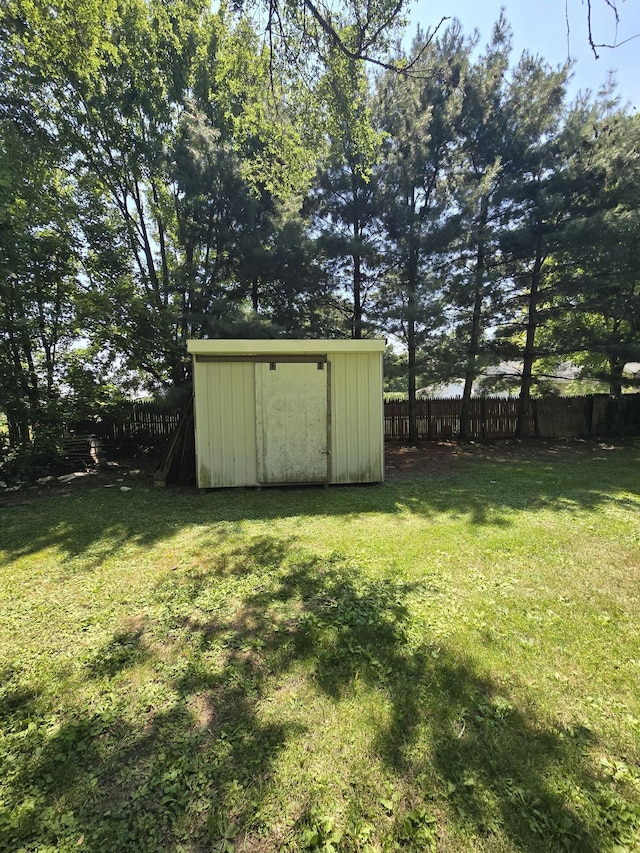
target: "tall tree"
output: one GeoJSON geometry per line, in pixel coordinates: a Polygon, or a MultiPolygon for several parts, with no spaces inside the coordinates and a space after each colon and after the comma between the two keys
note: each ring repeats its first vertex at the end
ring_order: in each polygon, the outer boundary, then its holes
{"type": "Polygon", "coordinates": [[[506,327],[511,335],[522,335],[521,353],[522,365],[519,398],[517,435],[526,435],[530,424],[528,419],[533,380],[533,366],[540,354],[536,345],[536,334],[545,317],[545,311],[552,298],[553,278],[548,277],[552,255],[562,243],[565,226],[571,214],[570,185],[566,168],[567,154],[563,144],[562,129],[567,68],[555,71],[548,68],[543,61],[524,53],[515,69],[510,87],[509,98],[514,107],[510,112],[507,180],[502,182],[501,199],[503,222],[501,233],[501,248],[506,279],[505,310],[510,320],[506,327]]]}
{"type": "Polygon", "coordinates": [[[544,342],[560,356],[582,366],[582,377],[606,382],[613,397],[621,396],[625,382],[624,369],[628,363],[640,360],[640,287],[638,275],[640,226],[638,188],[640,184],[640,121],[618,106],[613,93],[604,91],[594,104],[577,104],[568,125],[573,128],[568,164],[574,176],[577,199],[568,229],[570,237],[555,259],[558,280],[554,303],[555,313],[544,336],[544,342]]]}
{"type": "MultiPolygon", "coordinates": [[[[0,406],[7,416],[10,442],[15,446],[46,445],[61,416],[58,388],[61,352],[76,334],[75,311],[78,253],[73,183],[65,170],[65,146],[50,118],[47,99],[39,96],[43,76],[28,56],[24,41],[34,37],[12,2],[0,10],[0,406]]],[[[87,34],[72,61],[92,65],[94,8],[86,11],[87,34]]],[[[60,51],[65,42],[60,25],[51,27],[45,38],[60,51]]]]}
{"type": "Polygon", "coordinates": [[[257,240],[271,240],[277,205],[306,183],[315,165],[303,138],[277,104],[282,92],[267,53],[245,21],[234,27],[225,8],[212,15],[203,0],[121,0],[85,11],[90,48],[86,49],[88,70],[70,60],[72,45],[78,34],[68,19],[69,7],[11,0],[12,63],[30,78],[46,110],[41,122],[54,127],[82,203],[84,317],[91,330],[154,383],[171,382],[180,386],[187,379],[186,337],[247,332],[246,316],[256,279],[246,282],[247,256],[257,240]]]}
{"type": "Polygon", "coordinates": [[[500,189],[508,156],[508,71],[511,48],[510,32],[505,19],[502,15],[494,27],[492,38],[483,55],[469,66],[462,83],[463,99],[456,127],[457,154],[450,176],[455,202],[460,218],[460,230],[453,245],[445,287],[449,321],[444,347],[439,350],[450,372],[464,379],[460,420],[460,434],[463,439],[470,435],[471,399],[474,383],[480,373],[495,357],[488,346],[491,326],[494,322],[495,294],[498,284],[498,222],[500,214],[500,189]]]}
{"type": "Polygon", "coordinates": [[[406,346],[409,408],[409,441],[417,441],[416,404],[416,379],[419,368],[419,353],[427,338],[441,322],[440,278],[434,271],[438,265],[433,261],[448,247],[451,203],[446,184],[446,173],[450,166],[455,123],[461,107],[460,79],[467,56],[458,28],[453,27],[435,41],[419,33],[414,42],[412,56],[418,57],[415,76],[401,77],[390,71],[380,77],[378,90],[380,126],[386,135],[383,179],[386,235],[388,252],[393,261],[380,301],[387,326],[406,346]]]}
{"type": "Polygon", "coordinates": [[[314,215],[314,223],[319,232],[318,244],[327,259],[340,297],[337,303],[343,311],[350,336],[357,339],[362,337],[366,327],[366,314],[371,302],[376,270],[380,263],[380,212],[376,197],[377,183],[377,166],[381,152],[381,134],[372,127],[369,85],[361,63],[347,58],[337,49],[330,50],[328,66],[317,90],[320,110],[326,116],[327,156],[319,170],[310,205],[314,215]]]}
{"type": "Polygon", "coordinates": [[[41,138],[27,138],[19,127],[0,118],[0,182],[3,190],[0,194],[0,406],[7,415],[11,444],[16,445],[42,444],[59,421],[60,413],[57,382],[61,347],[76,333],[74,302],[77,267],[77,252],[72,228],[75,217],[74,203],[64,171],[55,161],[53,147],[41,138]]]}

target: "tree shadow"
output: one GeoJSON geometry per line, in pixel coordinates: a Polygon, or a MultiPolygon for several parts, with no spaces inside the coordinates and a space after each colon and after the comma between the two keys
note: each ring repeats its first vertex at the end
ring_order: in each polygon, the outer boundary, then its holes
{"type": "MultiPolygon", "coordinates": [[[[509,693],[492,678],[480,673],[476,662],[461,657],[441,646],[435,658],[424,648],[406,658],[391,688],[393,695],[393,716],[387,727],[378,732],[375,744],[394,773],[411,779],[435,778],[446,795],[448,817],[466,836],[484,840],[501,833],[508,837],[514,849],[531,852],[568,850],[596,853],[603,841],[601,827],[577,810],[570,793],[598,800],[602,780],[595,775],[587,755],[588,732],[568,737],[560,721],[538,719],[531,710],[525,711],[513,705],[509,693]]],[[[611,827],[611,839],[618,840],[625,826],[611,827]]]]}
{"type": "Polygon", "coordinates": [[[112,678],[124,670],[140,664],[149,659],[151,652],[145,641],[144,632],[144,620],[139,617],[128,620],[122,631],[117,632],[108,642],[99,648],[87,662],[86,666],[92,678],[112,678]]]}
{"type": "Polygon", "coordinates": [[[147,490],[137,490],[133,495],[95,489],[68,496],[63,499],[46,496],[32,505],[8,507],[3,510],[3,526],[0,530],[0,553],[5,552],[5,559],[13,561],[46,549],[57,549],[65,559],[64,574],[69,577],[78,572],[97,571],[124,546],[130,544],[144,548],[171,537],[188,523],[185,503],[180,507],[176,519],[172,518],[171,505],[167,495],[157,495],[147,490]],[[150,501],[150,495],[158,498],[150,501]]]}
{"type": "Polygon", "coordinates": [[[452,465],[445,475],[423,471],[418,475],[380,485],[292,488],[261,490],[225,490],[200,494],[190,490],[156,491],[136,488],[125,494],[118,491],[90,490],[64,498],[45,498],[29,506],[4,507],[0,536],[0,552],[8,563],[48,548],[57,550],[65,557],[64,576],[98,570],[127,544],[146,548],[167,540],[187,527],[208,530],[213,525],[225,525],[223,532],[245,520],[267,521],[299,516],[357,517],[371,513],[417,516],[427,521],[444,515],[475,527],[509,527],[515,512],[561,511],[565,513],[600,510],[609,505],[637,509],[638,484],[636,447],[614,457],[557,455],[551,448],[528,459],[460,459],[460,466],[452,465]]]}
{"type": "Polygon", "coordinates": [[[36,707],[37,692],[32,688],[24,685],[22,674],[11,667],[5,667],[0,672],[0,720],[4,726],[19,726],[33,714],[36,707]]]}
{"type": "MultiPolygon", "coordinates": [[[[462,657],[427,635],[417,638],[412,630],[411,596],[432,594],[428,585],[370,577],[363,568],[336,553],[329,560],[301,548],[297,539],[266,535],[252,538],[243,548],[230,542],[223,558],[173,574],[159,584],[149,604],[149,618],[127,623],[83,663],[82,672],[92,697],[88,705],[44,712],[31,693],[17,690],[1,705],[3,724],[13,720],[9,747],[13,769],[6,783],[9,804],[0,823],[10,850],[37,845],[91,851],[211,849],[303,849],[303,838],[317,837],[316,850],[330,840],[330,824],[314,812],[314,792],[300,791],[297,819],[288,827],[264,810],[275,794],[275,765],[291,745],[307,735],[305,725],[282,704],[275,719],[265,719],[260,708],[273,701],[291,673],[304,673],[304,681],[338,708],[357,684],[382,697],[390,713],[368,725],[369,749],[399,793],[390,806],[367,807],[381,843],[409,850],[427,849],[437,838],[434,809],[470,839],[507,838],[515,851],[576,850],[591,853],[624,840],[626,828],[613,812],[604,821],[575,803],[602,799],[603,784],[590,765],[587,731],[568,735],[559,721],[538,718],[530,708],[516,707],[507,690],[481,671],[477,661],[462,657]],[[137,688],[140,667],[155,699],[135,715],[126,707],[137,688]],[[436,804],[431,800],[434,785],[440,793],[436,804]]],[[[354,831],[343,835],[337,849],[362,850],[354,831]]],[[[354,827],[362,816],[356,792],[345,810],[354,814],[354,827]]]]}

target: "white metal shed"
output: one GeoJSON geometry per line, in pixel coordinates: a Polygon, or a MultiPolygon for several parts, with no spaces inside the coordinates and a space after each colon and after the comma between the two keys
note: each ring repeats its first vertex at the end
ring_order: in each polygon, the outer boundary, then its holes
{"type": "Polygon", "coordinates": [[[201,488],[310,483],[359,483],[382,482],[384,477],[383,386],[382,358],[385,342],[381,340],[190,340],[187,347],[193,358],[197,484],[201,488]]]}

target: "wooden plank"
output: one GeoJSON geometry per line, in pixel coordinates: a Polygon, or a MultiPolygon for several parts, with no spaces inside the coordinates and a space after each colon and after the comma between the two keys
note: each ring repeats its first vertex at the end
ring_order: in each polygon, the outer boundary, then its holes
{"type": "MultiPolygon", "coordinates": [[[[471,428],[470,437],[475,438],[501,438],[515,435],[518,399],[489,398],[471,398],[471,428]]],[[[459,435],[462,398],[427,398],[416,401],[416,414],[419,439],[437,440],[454,438],[459,435]]],[[[408,434],[408,401],[385,401],[384,408],[385,440],[404,440],[408,434]]]]}

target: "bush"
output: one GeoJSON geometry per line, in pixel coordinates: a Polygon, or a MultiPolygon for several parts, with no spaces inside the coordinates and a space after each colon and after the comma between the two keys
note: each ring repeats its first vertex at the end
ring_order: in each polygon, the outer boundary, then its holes
{"type": "Polygon", "coordinates": [[[51,468],[60,463],[60,452],[58,444],[59,437],[54,429],[45,429],[39,432],[31,446],[14,448],[10,447],[7,436],[0,435],[0,478],[8,483],[13,483],[21,481],[32,481],[49,472],[51,468]]]}

